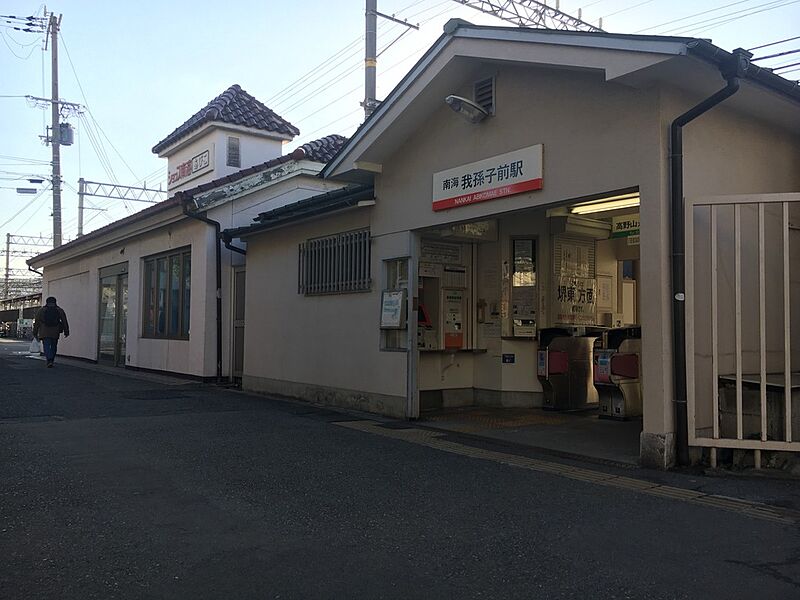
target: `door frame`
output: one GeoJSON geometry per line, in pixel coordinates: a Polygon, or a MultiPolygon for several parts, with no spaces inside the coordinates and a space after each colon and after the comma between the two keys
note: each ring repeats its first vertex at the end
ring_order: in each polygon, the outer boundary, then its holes
{"type": "Polygon", "coordinates": [[[109,364],[101,359],[102,313],[101,315],[102,297],[102,280],[111,277],[115,277],[115,303],[114,326],[114,357],[111,363],[114,366],[124,366],[126,363],[127,341],[126,342],[126,352],[120,352],[120,348],[122,332],[120,327],[121,323],[121,317],[119,308],[121,304],[122,290],[120,283],[123,277],[126,281],[126,288],[128,285],[128,262],[109,266],[99,269],[98,274],[98,294],[97,317],[98,326],[97,335],[96,358],[97,362],[109,364]]]}

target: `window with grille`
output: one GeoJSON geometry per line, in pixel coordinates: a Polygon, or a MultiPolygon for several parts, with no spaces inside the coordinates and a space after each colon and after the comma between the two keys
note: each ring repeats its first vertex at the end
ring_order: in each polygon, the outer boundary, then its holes
{"type": "Polygon", "coordinates": [[[240,139],[237,137],[228,136],[227,139],[227,144],[226,165],[232,167],[241,168],[240,143],[240,139]]]}
{"type": "Polygon", "coordinates": [[[308,295],[336,294],[369,291],[371,286],[370,271],[370,236],[368,228],[308,240],[299,245],[298,293],[308,295]]]}
{"type": "Polygon", "coordinates": [[[474,84],[474,101],[491,115],[495,114],[495,91],[494,78],[492,77],[479,81],[474,84]]]}

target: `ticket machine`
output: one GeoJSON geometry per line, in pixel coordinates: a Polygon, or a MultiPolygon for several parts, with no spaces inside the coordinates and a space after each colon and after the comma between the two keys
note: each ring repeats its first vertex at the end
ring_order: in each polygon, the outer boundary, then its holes
{"type": "Polygon", "coordinates": [[[641,326],[633,326],[611,329],[604,333],[602,340],[602,347],[594,350],[593,371],[594,384],[598,391],[600,399],[600,418],[624,420],[642,415],[641,368],[641,326]]]}
{"type": "Polygon", "coordinates": [[[546,328],[539,331],[539,348],[537,356],[537,374],[544,390],[543,408],[550,410],[579,410],[598,404],[598,394],[592,382],[592,349],[597,336],[596,332],[583,330],[579,328],[569,329],[561,328],[546,328]]]}

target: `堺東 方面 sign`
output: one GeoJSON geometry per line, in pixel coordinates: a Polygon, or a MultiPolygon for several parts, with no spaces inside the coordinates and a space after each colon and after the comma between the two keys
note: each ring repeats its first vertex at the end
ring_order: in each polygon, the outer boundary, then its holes
{"type": "Polygon", "coordinates": [[[439,172],[433,175],[433,210],[437,211],[494,199],[530,191],[542,189],[542,160],[543,148],[541,144],[521,149],[465,165],[439,172]]]}

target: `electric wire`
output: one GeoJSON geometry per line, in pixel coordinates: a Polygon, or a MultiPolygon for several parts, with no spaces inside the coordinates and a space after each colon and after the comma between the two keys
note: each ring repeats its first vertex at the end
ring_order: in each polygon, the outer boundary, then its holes
{"type": "Polygon", "coordinates": [[[790,63],[773,67],[774,72],[775,71],[784,69],[788,67],[794,67],[800,65],[800,62],[792,62],[794,63],[790,63]]]}
{"type": "MultiPolygon", "coordinates": [[[[433,5],[408,17],[409,18],[434,10],[444,5],[448,5],[448,7],[429,17],[419,23],[421,29],[440,16],[455,9],[456,5],[449,0],[444,0],[433,5]]],[[[299,137],[295,141],[299,144],[314,139],[315,135],[331,126],[348,118],[354,115],[362,112],[362,109],[356,109],[343,116],[339,117],[333,121],[323,126],[318,127],[311,132],[299,137]]],[[[400,60],[382,71],[383,75],[404,63],[418,53],[423,49],[418,48],[412,52],[406,55],[400,60]]],[[[360,122],[359,121],[347,127],[357,126],[360,122]]],[[[356,88],[347,93],[353,93],[360,88],[356,88]]],[[[339,128],[339,133],[346,130],[343,128],[339,128]]],[[[340,101],[343,98],[340,96],[336,101],[340,101]]],[[[360,64],[355,68],[360,70],[360,64]]],[[[334,103],[325,103],[329,106],[334,103]]]]}
{"type": "Polygon", "coordinates": [[[699,21],[686,25],[681,26],[661,32],[660,35],[686,35],[692,32],[704,32],[725,24],[750,16],[779,8],[796,3],[800,0],[772,0],[761,4],[722,15],[699,21]]]}
{"type": "Polygon", "coordinates": [[[712,13],[733,6],[754,1],[752,0],[737,0],[737,1],[724,5],[689,15],[668,21],[632,32],[634,34],[636,34],[657,29],[663,26],[680,22],[699,16],[712,13]]]}
{"type": "Polygon", "coordinates": [[[795,36],[793,37],[787,38],[780,40],[757,46],[747,49],[750,52],[783,43],[800,39],[800,36],[795,36]]]}
{"type": "MultiPolygon", "coordinates": [[[[265,101],[268,105],[277,103],[279,100],[284,99],[287,92],[305,81],[310,77],[312,77],[331,61],[337,58],[342,54],[350,50],[364,39],[363,34],[335,53],[324,61],[284,88],[265,101]]],[[[396,14],[401,13],[427,1],[425,0],[417,0],[417,1],[399,10],[396,14]]],[[[355,53],[348,54],[348,58],[361,53],[360,46],[355,53]]],[[[422,11],[406,17],[411,18],[426,11],[422,11]]]]}
{"type": "Polygon", "coordinates": [[[752,58],[751,61],[757,61],[775,58],[786,55],[793,54],[800,52],[800,49],[794,49],[788,51],[777,53],[770,55],[764,56],[762,57],[752,58]]]}
{"type": "Polygon", "coordinates": [[[10,52],[17,58],[24,61],[30,59],[33,53],[36,49],[35,47],[31,47],[29,52],[28,52],[27,56],[22,56],[16,53],[16,52],[8,42],[6,38],[8,34],[7,34],[0,30],[0,37],[10,52]]]}
{"type": "Polygon", "coordinates": [[[82,85],[79,78],[62,33],[59,30],[59,35],[73,73],[83,98],[86,109],[92,120],[100,132],[105,138],[119,157],[130,173],[133,175],[134,179],[138,179],[138,175],[136,174],[116,147],[106,134],[103,129],[97,121],[92,112],[82,85]]]}
{"type": "Polygon", "coordinates": [[[609,17],[614,16],[618,14],[632,10],[653,2],[655,0],[645,0],[639,3],[632,6],[627,7],[605,15],[601,18],[604,20],[609,17]]]}
{"type": "MultiPolygon", "coordinates": [[[[321,70],[321,65],[311,70],[299,80],[284,89],[292,88],[292,92],[288,94],[283,94],[279,101],[274,97],[266,102],[274,108],[282,112],[287,112],[298,105],[296,100],[290,108],[285,108],[286,102],[311,85],[318,84],[309,94],[302,98],[306,99],[313,97],[319,90],[329,87],[362,68],[362,63],[361,59],[354,61],[350,60],[363,53],[360,47],[349,53],[334,64],[326,69],[326,75],[332,75],[326,81],[312,80],[297,88],[298,85],[314,75],[321,70]],[[330,72],[341,67],[347,63],[343,70],[335,73],[330,72]]],[[[444,4],[451,4],[451,0],[445,0],[436,4],[409,15],[403,18],[409,19],[435,9],[444,4]]],[[[393,23],[377,36],[379,41],[398,27],[406,27],[399,24],[393,23]]],[[[337,57],[349,48],[363,40],[362,36],[338,52],[332,58],[337,57]]],[[[420,0],[398,11],[397,15],[410,8],[419,5],[420,0]]],[[[323,65],[328,63],[331,59],[324,61],[323,65]]]]}
{"type": "Polygon", "coordinates": [[[43,189],[33,198],[28,202],[18,211],[11,217],[1,224],[0,225],[0,229],[6,226],[12,222],[23,212],[39,199],[48,191],[53,188],[49,185],[43,189]]]}

